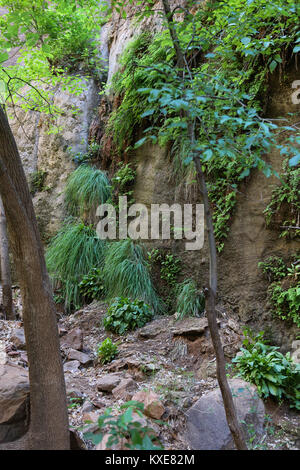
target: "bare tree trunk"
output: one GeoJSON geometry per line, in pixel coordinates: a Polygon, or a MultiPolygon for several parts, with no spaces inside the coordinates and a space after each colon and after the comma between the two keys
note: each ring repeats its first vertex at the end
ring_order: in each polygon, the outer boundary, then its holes
{"type": "Polygon", "coordinates": [[[20,448],[50,450],[58,449],[69,449],[70,442],[69,438],[68,419],[64,378],[55,309],[42,246],[30,194],[16,144],[4,112],[0,105],[0,191],[5,211],[10,237],[11,246],[22,296],[24,326],[29,364],[30,396],[30,424],[28,433],[25,437],[11,445],[3,444],[0,448],[20,448]]]}
{"type": "Polygon", "coordinates": [[[226,363],[223,348],[220,337],[218,327],[215,306],[217,290],[217,254],[214,233],[212,216],[209,201],[207,188],[204,175],[201,166],[201,162],[199,157],[195,156],[194,161],[200,182],[204,206],[207,229],[209,245],[210,275],[209,287],[206,292],[206,311],[210,333],[216,357],[217,369],[217,377],[223,400],[227,422],[235,443],[237,449],[242,450],[247,450],[247,448],[241,427],[239,424],[235,407],[231,391],[227,380],[226,371],[226,363]]]}
{"type": "MultiPolygon", "coordinates": [[[[236,411],[231,392],[226,375],[226,365],[224,353],[218,328],[215,306],[217,291],[217,254],[214,234],[212,217],[205,178],[202,169],[200,155],[193,154],[193,160],[196,168],[200,183],[204,206],[208,236],[209,246],[210,272],[209,287],[206,293],[206,311],[210,333],[216,357],[217,367],[217,377],[223,400],[227,422],[237,449],[242,450],[247,450],[247,448],[241,427],[239,424],[236,411]]],[[[190,77],[191,73],[187,64],[183,53],[180,47],[179,39],[173,21],[173,17],[168,0],[162,0],[163,8],[168,24],[168,26],[177,58],[177,65],[179,68],[186,67],[190,77]]],[[[189,116],[187,110],[186,115],[188,122],[191,145],[193,146],[195,139],[195,127],[189,116]]]]}
{"type": "Polygon", "coordinates": [[[11,275],[9,255],[9,247],[7,233],[6,219],[3,204],[0,196],[0,247],[1,269],[2,296],[2,303],[4,315],[7,320],[14,320],[15,316],[13,308],[12,295],[12,288],[11,275]]]}

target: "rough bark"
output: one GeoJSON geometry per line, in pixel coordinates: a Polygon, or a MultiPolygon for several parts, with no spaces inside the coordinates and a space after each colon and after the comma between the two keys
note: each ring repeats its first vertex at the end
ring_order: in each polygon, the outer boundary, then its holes
{"type": "MultiPolygon", "coordinates": [[[[217,369],[217,377],[223,400],[226,417],[229,428],[231,432],[237,449],[240,450],[247,450],[247,448],[241,427],[239,424],[235,407],[226,374],[226,364],[222,345],[217,323],[217,318],[215,306],[217,291],[217,254],[213,227],[213,223],[205,177],[202,170],[201,163],[201,155],[193,154],[193,158],[201,188],[204,206],[207,231],[208,235],[209,249],[210,270],[209,287],[206,291],[206,311],[210,333],[216,357],[217,369]]],[[[162,0],[164,12],[167,20],[168,26],[177,58],[177,65],[180,69],[185,67],[191,78],[191,73],[185,59],[173,21],[173,17],[168,0],[162,0]]],[[[189,128],[189,135],[192,147],[195,141],[195,125],[190,118],[187,110],[186,115],[189,128]]]]}
{"type": "Polygon", "coordinates": [[[3,109],[0,106],[0,193],[3,203],[10,235],[10,241],[22,296],[24,326],[29,365],[30,395],[30,427],[27,435],[18,442],[2,447],[51,450],[58,449],[69,449],[69,441],[68,420],[65,387],[55,310],[50,283],[46,268],[43,250],[37,225],[31,198],[16,144],[3,109]]]}
{"type": "Polygon", "coordinates": [[[0,247],[1,269],[2,298],[2,305],[4,316],[7,320],[14,320],[15,316],[13,308],[12,295],[12,288],[11,275],[9,255],[9,246],[7,232],[6,219],[3,204],[0,196],[0,247]]]}

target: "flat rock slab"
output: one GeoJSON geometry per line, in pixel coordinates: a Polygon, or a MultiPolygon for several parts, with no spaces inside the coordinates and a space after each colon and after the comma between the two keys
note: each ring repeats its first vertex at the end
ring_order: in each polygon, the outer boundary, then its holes
{"type": "Polygon", "coordinates": [[[207,318],[189,318],[177,322],[174,327],[170,328],[174,336],[200,336],[206,332],[204,331],[208,329],[208,323],[207,318]]]}
{"type": "Polygon", "coordinates": [[[99,391],[108,392],[112,392],[112,390],[118,386],[122,378],[123,377],[119,374],[114,373],[110,373],[103,376],[97,380],[97,388],[99,391]]]}
{"type": "MultiPolygon", "coordinates": [[[[235,448],[234,444],[226,419],[221,393],[218,388],[201,397],[187,412],[187,418],[186,439],[192,449],[197,450],[229,450],[235,448]]],[[[237,411],[239,422],[246,422],[242,426],[247,441],[248,430],[254,426],[257,440],[264,433],[263,427],[265,414],[265,408],[263,403],[257,394],[256,387],[240,379],[233,379],[228,381],[233,394],[233,398],[237,411]]]]}
{"type": "Polygon", "coordinates": [[[80,362],[83,366],[87,366],[91,364],[92,363],[92,359],[88,354],[78,351],[74,349],[70,349],[68,353],[68,359],[71,361],[75,360],[80,362]]]}

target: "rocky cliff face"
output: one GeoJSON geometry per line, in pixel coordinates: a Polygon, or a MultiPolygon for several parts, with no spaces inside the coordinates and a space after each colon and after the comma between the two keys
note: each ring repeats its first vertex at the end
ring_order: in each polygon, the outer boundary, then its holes
{"type": "MultiPolygon", "coordinates": [[[[271,317],[266,308],[266,283],[256,265],[263,257],[276,254],[285,257],[296,251],[296,242],[278,238],[278,233],[266,228],[263,211],[270,199],[274,178],[267,179],[257,172],[241,190],[232,223],[230,233],[223,252],[219,258],[219,268],[220,284],[219,290],[220,310],[239,319],[242,324],[255,322],[260,327],[269,327],[274,337],[274,341],[286,347],[295,336],[295,329],[282,328],[282,322],[271,321],[271,317]]],[[[23,126],[15,119],[12,126],[19,148],[27,175],[39,170],[46,171],[45,189],[34,196],[34,202],[41,229],[46,238],[52,236],[57,230],[64,216],[63,201],[63,191],[67,177],[74,167],[67,150],[69,146],[75,151],[85,151],[87,143],[89,126],[98,103],[97,89],[93,81],[87,81],[84,93],[76,98],[59,91],[54,100],[64,109],[64,115],[60,117],[58,125],[62,125],[63,131],[56,135],[47,135],[48,126],[47,119],[42,115],[29,112],[20,116],[23,126]],[[72,108],[74,104],[81,110],[77,116],[72,116],[72,108]],[[24,128],[28,137],[24,136],[24,128]]],[[[134,195],[136,201],[149,205],[153,203],[173,203],[177,195],[176,188],[170,174],[170,166],[166,150],[158,147],[147,145],[138,150],[133,157],[137,164],[137,176],[134,195]]],[[[108,64],[108,84],[118,68],[120,55],[133,36],[143,29],[159,30],[162,22],[158,16],[144,20],[138,28],[131,15],[129,19],[121,19],[118,15],[114,15],[109,23],[102,28],[100,49],[108,64]]],[[[268,113],[275,117],[284,115],[291,119],[288,113],[294,112],[300,108],[291,102],[292,83],[299,75],[296,70],[291,70],[282,85],[277,78],[272,85],[270,94],[267,98],[268,113]]],[[[186,264],[185,275],[196,274],[200,285],[204,285],[207,279],[208,261],[206,244],[201,252],[183,252],[181,243],[171,243],[171,248],[181,253],[186,264]]],[[[278,154],[274,153],[267,156],[269,162],[280,172],[281,160],[278,154]]]]}
{"type": "Polygon", "coordinates": [[[18,145],[26,175],[29,180],[39,172],[45,176],[42,190],[36,193],[33,200],[41,232],[44,240],[46,240],[57,232],[64,217],[63,192],[67,177],[74,168],[70,152],[74,153],[85,152],[87,148],[89,128],[94,110],[98,107],[99,100],[96,86],[93,80],[86,80],[83,92],[79,97],[59,90],[54,97],[54,104],[63,110],[63,114],[57,120],[57,126],[62,127],[62,131],[56,134],[49,134],[49,118],[41,113],[30,111],[18,111],[18,115],[12,117],[11,126],[18,145]],[[73,114],[74,106],[79,110],[78,114],[73,114]]]}

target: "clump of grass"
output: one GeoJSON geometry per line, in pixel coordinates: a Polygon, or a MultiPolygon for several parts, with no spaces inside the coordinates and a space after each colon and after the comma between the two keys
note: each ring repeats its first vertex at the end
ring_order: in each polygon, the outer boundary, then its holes
{"type": "Polygon", "coordinates": [[[198,289],[196,284],[193,279],[186,279],[185,281],[177,286],[176,291],[177,297],[176,310],[179,314],[178,320],[186,316],[197,316],[201,315],[204,311],[205,305],[205,301],[204,294],[198,289]]]}
{"type": "Polygon", "coordinates": [[[65,191],[65,200],[67,208],[72,216],[82,216],[86,213],[90,213],[91,211],[95,211],[98,205],[103,204],[108,200],[111,194],[111,187],[108,178],[104,172],[86,164],[82,164],[71,174],[68,180],[65,191]]]}
{"type": "Polygon", "coordinates": [[[150,274],[145,252],[142,246],[128,239],[116,242],[110,244],[107,250],[103,272],[103,276],[108,294],[108,298],[119,297],[129,297],[136,299],[143,300],[152,307],[155,312],[163,312],[163,304],[154,288],[150,274]]]}
{"type": "Polygon", "coordinates": [[[61,293],[65,300],[65,305],[68,311],[72,307],[76,308],[80,306],[81,300],[80,289],[79,285],[84,276],[88,274],[92,267],[98,267],[102,265],[104,260],[104,252],[105,242],[99,239],[95,231],[91,226],[87,226],[82,223],[71,222],[64,225],[58,233],[52,240],[47,250],[46,257],[47,267],[55,289],[60,287],[61,293]]]}

